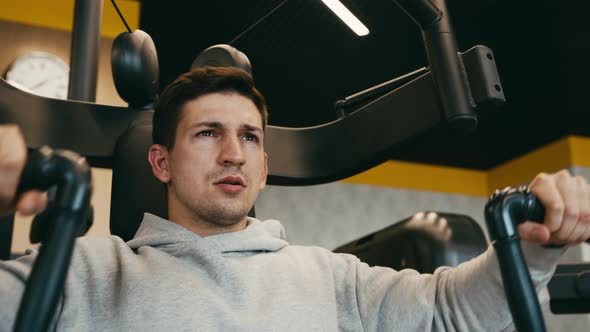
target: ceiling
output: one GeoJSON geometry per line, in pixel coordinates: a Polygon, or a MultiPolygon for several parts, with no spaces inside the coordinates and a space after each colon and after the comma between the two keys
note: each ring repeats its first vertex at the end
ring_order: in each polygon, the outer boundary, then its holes
{"type": "MultiPolygon", "coordinates": [[[[319,0],[274,0],[240,1],[217,0],[213,1],[142,1],[140,28],[151,35],[158,49],[162,87],[187,70],[195,57],[208,46],[229,42],[279,5],[278,9],[231,44],[246,54],[251,61],[257,85],[266,97],[270,108],[270,125],[302,127],[320,124],[337,119],[333,106],[335,101],[366,88],[427,65],[419,28],[390,0],[341,0],[370,30],[369,36],[359,37],[346,26],[319,0]]],[[[391,159],[482,169],[488,169],[569,134],[590,135],[590,110],[586,103],[590,53],[590,28],[584,24],[590,4],[580,1],[569,1],[447,0],[460,51],[464,51],[477,44],[486,45],[494,51],[507,102],[503,108],[479,111],[479,130],[469,137],[459,137],[439,128],[414,139],[394,152],[391,159]]]]}

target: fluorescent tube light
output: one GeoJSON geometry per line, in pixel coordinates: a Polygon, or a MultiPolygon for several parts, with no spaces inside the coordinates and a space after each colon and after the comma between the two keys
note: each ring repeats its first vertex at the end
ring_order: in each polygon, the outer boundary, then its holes
{"type": "Polygon", "coordinates": [[[359,36],[363,36],[368,35],[369,31],[367,27],[344,6],[339,0],[322,0],[323,3],[331,10],[351,29],[359,36]]]}

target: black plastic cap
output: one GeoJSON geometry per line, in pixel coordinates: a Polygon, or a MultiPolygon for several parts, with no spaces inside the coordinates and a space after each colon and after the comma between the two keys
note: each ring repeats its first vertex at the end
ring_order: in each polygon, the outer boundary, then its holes
{"type": "Polygon", "coordinates": [[[190,69],[207,66],[218,67],[234,67],[242,69],[252,75],[252,69],[251,64],[247,56],[242,52],[230,45],[224,44],[219,44],[210,47],[203,51],[193,62],[190,69]]]}
{"type": "Polygon", "coordinates": [[[145,108],[152,105],[156,98],[159,85],[159,71],[158,58],[156,48],[152,39],[148,34],[141,30],[137,30],[131,33],[124,32],[119,35],[113,42],[111,53],[112,71],[114,83],[117,91],[121,98],[127,102],[134,108],[145,108]]]}
{"type": "Polygon", "coordinates": [[[466,136],[471,134],[475,132],[478,123],[476,115],[465,114],[461,114],[463,115],[458,115],[453,117],[449,119],[449,125],[453,133],[457,134],[461,136],[466,136]]]}

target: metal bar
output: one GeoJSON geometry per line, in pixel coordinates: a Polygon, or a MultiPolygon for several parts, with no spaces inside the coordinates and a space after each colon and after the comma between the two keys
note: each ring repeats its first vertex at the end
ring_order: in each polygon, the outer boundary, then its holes
{"type": "Polygon", "coordinates": [[[431,25],[437,22],[442,16],[442,12],[429,0],[393,0],[415,23],[419,25],[422,29],[431,25]]]}
{"type": "Polygon", "coordinates": [[[361,91],[337,101],[335,104],[335,108],[339,111],[345,108],[351,107],[370,100],[375,99],[377,95],[391,91],[414,79],[418,76],[429,71],[427,68],[423,67],[414,71],[397,77],[361,91]]]}
{"type": "Polygon", "coordinates": [[[133,122],[151,118],[152,112],[129,112],[127,108],[76,101],[47,98],[30,94],[15,88],[0,77],[0,123],[13,123],[18,125],[22,131],[29,148],[36,148],[47,145],[57,149],[66,149],[75,151],[87,157],[96,157],[110,159],[116,140],[133,122]]]}
{"type": "Polygon", "coordinates": [[[476,106],[470,91],[469,84],[453,33],[445,0],[393,0],[412,19],[417,23],[421,30],[429,64],[438,94],[438,98],[443,108],[444,116],[448,124],[457,132],[462,134],[472,132],[477,127],[477,118],[474,110],[476,106]]]}
{"type": "Polygon", "coordinates": [[[1,216],[0,219],[0,260],[7,260],[11,258],[11,248],[13,231],[14,219],[14,214],[8,214],[10,215],[1,216]]]}
{"type": "Polygon", "coordinates": [[[269,166],[268,183],[274,185],[311,185],[331,182],[348,177],[380,164],[389,158],[392,151],[402,143],[435,127],[441,122],[441,113],[430,73],[426,73],[412,81],[364,106],[345,117],[319,126],[303,128],[291,128],[268,126],[265,141],[265,147],[269,157],[269,166]]]}
{"type": "Polygon", "coordinates": [[[68,99],[81,101],[94,102],[96,98],[96,90],[98,66],[98,57],[103,4],[103,0],[76,0],[74,14],[74,18],[71,47],[69,84],[68,93],[68,99]]]}
{"type": "Polygon", "coordinates": [[[444,0],[434,0],[434,5],[442,12],[440,20],[431,25],[422,28],[422,34],[427,55],[440,102],[442,106],[445,119],[456,132],[463,133],[473,132],[477,125],[477,118],[475,112],[475,103],[472,97],[465,69],[461,59],[451,25],[448,11],[444,0]]]}
{"type": "MultiPolygon", "coordinates": [[[[108,167],[117,140],[132,123],[143,122],[151,123],[152,112],[128,112],[126,108],[73,101],[53,99],[32,95],[15,88],[0,77],[0,123],[14,123],[20,126],[29,147],[34,149],[46,144],[55,148],[74,150],[90,159],[93,163],[100,158],[103,163],[102,167],[108,167]]],[[[420,133],[433,123],[426,125],[415,119],[415,115],[440,118],[442,113],[432,74],[428,74],[405,85],[347,116],[336,123],[329,123],[321,126],[346,128],[344,132],[361,132],[357,125],[369,121],[383,130],[384,135],[391,132],[397,133],[406,132],[406,138],[414,135],[408,131],[413,124],[418,126],[414,134],[420,133]],[[398,129],[398,125],[407,119],[418,122],[407,122],[398,129]],[[427,107],[429,111],[417,111],[427,107]],[[377,116],[377,120],[368,118],[377,116]]],[[[299,182],[292,177],[306,176],[307,172],[300,173],[293,164],[291,167],[276,164],[278,156],[285,154],[284,146],[273,141],[305,140],[312,146],[318,146],[318,141],[331,154],[331,146],[323,143],[331,134],[321,138],[314,133],[318,132],[314,127],[297,129],[269,126],[267,147],[275,147],[270,163],[274,165],[271,169],[271,178],[279,182],[299,182]],[[305,137],[315,137],[310,140],[305,137]]],[[[351,140],[338,134],[340,142],[333,142],[334,146],[346,146],[351,140]]],[[[478,85],[490,83],[475,76],[470,83],[475,89],[478,85]]],[[[379,144],[394,146],[395,139],[380,138],[379,144]]],[[[466,62],[466,72],[481,71],[476,65],[466,62]]],[[[321,168],[321,162],[311,168],[319,169],[310,172],[318,176],[321,168]]],[[[367,128],[367,132],[374,133],[377,127],[367,128]]],[[[285,161],[297,159],[292,153],[285,161]]],[[[358,164],[351,155],[351,164],[358,164]]],[[[320,161],[325,159],[320,157],[324,152],[319,151],[320,161]]],[[[338,172],[327,170],[333,175],[338,172]]],[[[376,150],[369,147],[367,152],[376,150]]],[[[328,168],[334,166],[331,162],[328,168]]],[[[342,168],[336,165],[336,169],[342,168]]]]}

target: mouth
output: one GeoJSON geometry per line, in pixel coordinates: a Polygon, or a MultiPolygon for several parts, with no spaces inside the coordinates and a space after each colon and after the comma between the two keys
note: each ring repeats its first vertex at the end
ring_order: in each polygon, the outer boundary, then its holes
{"type": "Polygon", "coordinates": [[[224,192],[230,194],[236,194],[242,191],[246,186],[245,182],[241,177],[237,176],[230,176],[221,179],[213,183],[224,192]]]}
{"type": "Polygon", "coordinates": [[[229,176],[221,179],[214,183],[217,185],[225,184],[228,185],[233,185],[237,186],[246,187],[246,186],[243,179],[239,176],[229,176]]]}

